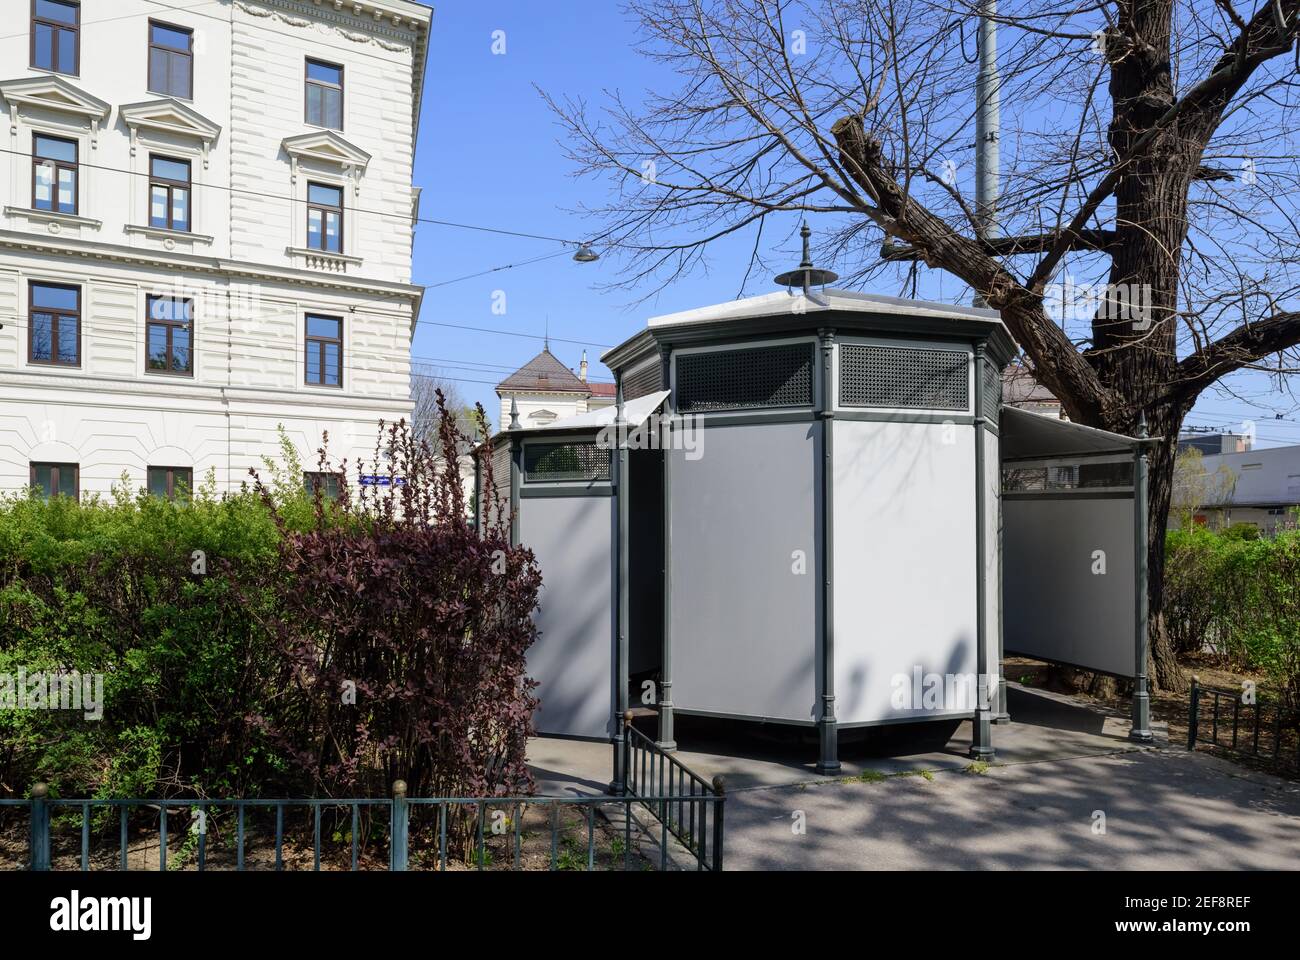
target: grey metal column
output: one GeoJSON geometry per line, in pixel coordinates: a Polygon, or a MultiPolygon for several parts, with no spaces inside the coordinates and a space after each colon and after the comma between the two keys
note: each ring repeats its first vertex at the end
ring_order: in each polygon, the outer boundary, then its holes
{"type": "MultiPolygon", "coordinates": [[[[998,683],[996,704],[992,720],[993,724],[1006,724],[1011,722],[1004,665],[1005,657],[1004,641],[1005,631],[1003,606],[1005,590],[1003,566],[1004,534],[1004,499],[1002,495],[1001,462],[991,465],[998,479],[997,516],[997,593],[996,598],[997,620],[997,641],[998,655],[997,659],[998,683]]],[[[997,369],[996,376],[1001,379],[1002,369],[997,369]]],[[[1001,450],[1000,425],[999,419],[999,451],[1001,450]]],[[[1001,392],[999,388],[999,403],[1001,403],[1001,392]]]]}
{"type": "Polygon", "coordinates": [[[510,416],[510,507],[509,530],[511,546],[517,546],[520,541],[519,531],[520,491],[523,470],[521,432],[517,404],[512,397],[510,416]]]}
{"type": "Polygon", "coordinates": [[[1147,669],[1148,653],[1148,536],[1147,497],[1148,471],[1147,444],[1148,432],[1145,414],[1142,414],[1138,426],[1138,438],[1140,442],[1135,454],[1134,485],[1135,611],[1135,675],[1130,740],[1145,743],[1152,742],[1153,736],[1150,726],[1150,704],[1147,669]]]}
{"type": "Polygon", "coordinates": [[[613,777],[609,792],[620,795],[626,792],[624,715],[628,708],[628,627],[629,623],[628,562],[629,475],[627,441],[622,376],[620,372],[616,377],[616,400],[615,433],[616,442],[614,491],[616,516],[615,547],[617,554],[616,586],[617,608],[617,628],[614,679],[616,686],[613,699],[613,777]]]}
{"type": "Polygon", "coordinates": [[[661,383],[671,391],[664,403],[664,428],[661,432],[663,458],[662,465],[662,558],[662,598],[661,675],[658,708],[658,746],[665,750],[676,750],[675,742],[672,691],[671,598],[671,474],[675,419],[671,389],[671,349],[664,345],[661,349],[661,383]]]}
{"type": "Polygon", "coordinates": [[[976,344],[974,353],[975,369],[974,381],[978,388],[974,394],[976,512],[976,597],[977,679],[976,706],[972,723],[972,741],[969,754],[973,759],[986,761],[994,758],[991,737],[991,712],[988,695],[987,653],[988,649],[987,626],[987,576],[985,446],[985,384],[986,345],[982,342],[976,344]]]}
{"type": "Polygon", "coordinates": [[[835,339],[835,330],[823,328],[818,331],[821,354],[820,401],[817,413],[822,441],[821,484],[821,520],[822,546],[819,566],[822,576],[820,599],[823,629],[822,634],[820,673],[822,690],[820,711],[817,722],[819,734],[819,759],[816,766],[817,773],[832,774],[839,772],[837,723],[835,714],[834,650],[833,546],[833,363],[835,339]]]}

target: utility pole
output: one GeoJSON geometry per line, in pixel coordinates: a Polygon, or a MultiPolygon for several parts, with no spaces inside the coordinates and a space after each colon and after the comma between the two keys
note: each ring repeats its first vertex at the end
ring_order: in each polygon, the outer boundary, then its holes
{"type": "MultiPolygon", "coordinates": [[[[977,79],[976,146],[976,215],[981,238],[992,239],[999,236],[997,209],[999,194],[1000,157],[999,152],[1000,120],[1000,79],[997,62],[996,0],[981,0],[979,9],[978,50],[979,71],[977,79]]],[[[975,299],[975,306],[985,306],[978,292],[975,299]]]]}

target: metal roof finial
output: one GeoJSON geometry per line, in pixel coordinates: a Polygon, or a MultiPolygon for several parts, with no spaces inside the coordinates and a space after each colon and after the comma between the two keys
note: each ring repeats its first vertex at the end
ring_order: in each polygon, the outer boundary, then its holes
{"type": "Polygon", "coordinates": [[[811,286],[824,286],[838,279],[838,275],[830,271],[817,268],[812,263],[810,249],[811,230],[805,220],[800,231],[802,239],[803,258],[798,268],[775,277],[776,283],[787,288],[801,287],[804,295],[809,296],[811,286]]]}
{"type": "Polygon", "coordinates": [[[509,430],[515,430],[520,429],[519,414],[516,398],[512,396],[510,410],[510,419],[509,430]]]}

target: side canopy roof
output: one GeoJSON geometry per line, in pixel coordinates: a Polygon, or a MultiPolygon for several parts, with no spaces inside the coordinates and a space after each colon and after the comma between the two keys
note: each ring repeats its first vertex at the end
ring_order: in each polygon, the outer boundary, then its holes
{"type": "Polygon", "coordinates": [[[1001,409],[999,436],[1001,460],[1016,460],[1059,458],[1113,454],[1132,454],[1142,444],[1141,440],[1083,425],[1060,420],[1051,416],[1027,411],[1004,405],[1001,409]]]}
{"type": "MultiPolygon", "coordinates": [[[[529,427],[521,426],[517,431],[503,430],[497,433],[493,439],[494,443],[498,440],[520,435],[531,436],[593,432],[614,424],[618,412],[616,405],[609,405],[586,413],[554,421],[548,424],[529,427]]],[[[624,402],[624,419],[630,429],[638,428],[657,411],[669,395],[669,391],[661,391],[624,402]]]]}

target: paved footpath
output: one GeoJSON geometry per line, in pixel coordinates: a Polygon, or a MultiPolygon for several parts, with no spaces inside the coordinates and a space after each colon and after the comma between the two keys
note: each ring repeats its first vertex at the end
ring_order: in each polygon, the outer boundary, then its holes
{"type": "MultiPolygon", "coordinates": [[[[814,775],[806,751],[747,738],[685,742],[679,758],[706,777],[720,772],[727,778],[726,866],[733,870],[980,869],[1170,869],[1179,870],[1300,869],[1300,784],[1247,770],[1225,760],[1165,743],[1137,750],[1125,740],[1126,722],[1039,691],[1014,691],[1011,725],[994,728],[999,761],[982,773],[967,772],[968,724],[937,750],[884,757],[846,753],[845,778],[869,771],[867,780],[830,780],[814,775]]],[[[590,794],[602,791],[610,776],[610,746],[540,738],[530,745],[530,756],[541,794],[590,794]]]]}

